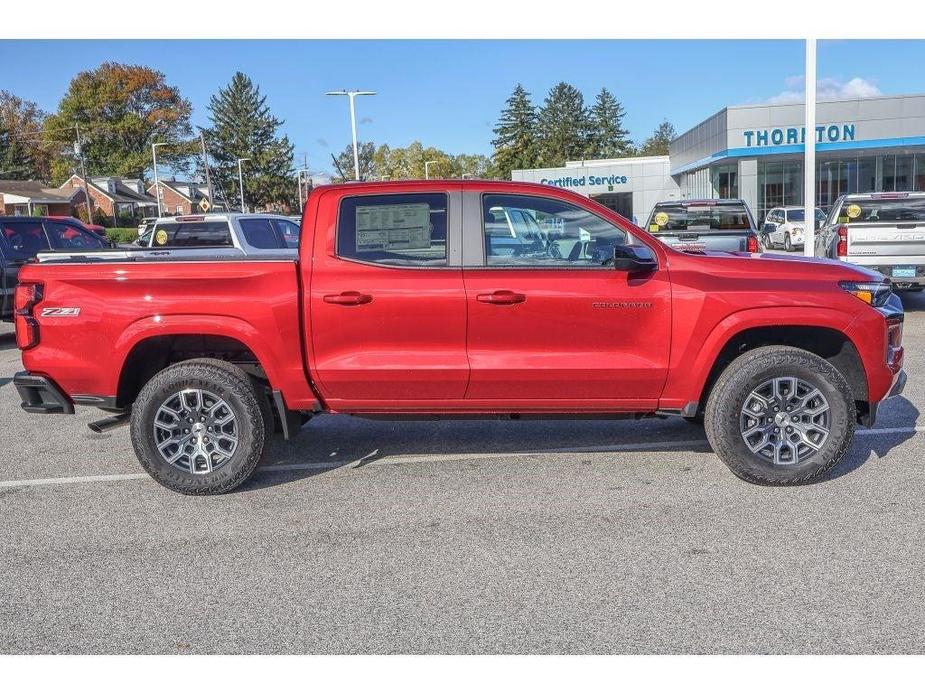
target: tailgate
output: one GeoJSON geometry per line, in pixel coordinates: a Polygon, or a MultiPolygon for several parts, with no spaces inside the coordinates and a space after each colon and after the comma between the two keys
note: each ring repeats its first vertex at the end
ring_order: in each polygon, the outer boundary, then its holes
{"type": "Polygon", "coordinates": [[[894,223],[885,224],[871,223],[853,223],[848,226],[848,256],[906,257],[915,256],[925,259],[925,222],[894,223]]]}
{"type": "Polygon", "coordinates": [[[683,232],[661,232],[653,234],[656,238],[677,250],[686,251],[747,251],[747,239],[750,234],[746,232],[728,232],[704,230],[705,231],[690,230],[683,232]]]}

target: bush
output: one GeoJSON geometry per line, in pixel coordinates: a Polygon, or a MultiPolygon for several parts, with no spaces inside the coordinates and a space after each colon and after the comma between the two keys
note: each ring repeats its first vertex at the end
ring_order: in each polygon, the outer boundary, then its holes
{"type": "Polygon", "coordinates": [[[133,243],[138,237],[138,231],[136,227],[114,227],[106,229],[106,235],[109,240],[118,243],[133,243]]]}

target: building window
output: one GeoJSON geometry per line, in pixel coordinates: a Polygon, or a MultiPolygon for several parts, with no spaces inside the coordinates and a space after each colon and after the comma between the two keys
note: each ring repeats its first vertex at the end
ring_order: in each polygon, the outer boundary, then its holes
{"type": "Polygon", "coordinates": [[[717,197],[723,199],[732,199],[739,198],[737,174],[738,165],[735,163],[711,168],[712,197],[717,197]]]}
{"type": "Polygon", "coordinates": [[[183,213],[183,209],[182,205],[177,205],[175,209],[175,214],[178,215],[182,215],[183,213]]]}
{"type": "Polygon", "coordinates": [[[758,161],[758,192],[757,218],[761,223],[770,209],[781,206],[790,206],[802,204],[803,196],[802,162],[792,161],[764,162],[758,161]]]}
{"type": "Polygon", "coordinates": [[[918,191],[925,191],[925,154],[915,154],[915,163],[913,183],[913,190],[918,191]]]}

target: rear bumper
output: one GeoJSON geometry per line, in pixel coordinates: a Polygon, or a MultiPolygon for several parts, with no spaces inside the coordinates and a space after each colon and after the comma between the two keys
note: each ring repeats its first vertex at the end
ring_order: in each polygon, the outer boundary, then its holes
{"type": "Polygon", "coordinates": [[[55,383],[46,377],[25,372],[20,372],[14,375],[13,383],[22,399],[21,407],[25,412],[43,414],[74,414],[74,404],[68,397],[55,383]]]}

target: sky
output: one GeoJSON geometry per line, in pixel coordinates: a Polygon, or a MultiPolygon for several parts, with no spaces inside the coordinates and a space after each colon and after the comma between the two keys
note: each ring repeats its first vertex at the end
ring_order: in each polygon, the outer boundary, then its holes
{"type": "MultiPolygon", "coordinates": [[[[53,112],[74,74],[107,61],[142,64],[158,69],[193,103],[193,125],[208,126],[208,98],[228,82],[236,69],[246,73],[260,86],[273,113],[285,122],[281,129],[294,144],[299,164],[307,156],[310,169],[330,171],[330,153],[340,151],[351,141],[347,99],[323,96],[325,91],[347,88],[377,91],[377,96],[357,98],[359,140],[402,147],[415,140],[451,153],[491,154],[492,129],[513,87],[520,81],[539,105],[552,85],[564,80],[580,88],[589,104],[604,85],[621,101],[626,111],[625,124],[635,142],[644,140],[664,118],[672,122],[679,134],[727,105],[802,100],[804,43],[795,40],[687,41],[580,40],[574,41],[530,40],[209,40],[22,40],[0,40],[0,86],[53,112]]],[[[925,41],[822,41],[818,48],[819,95],[823,98],[925,92],[925,41]]]]}

